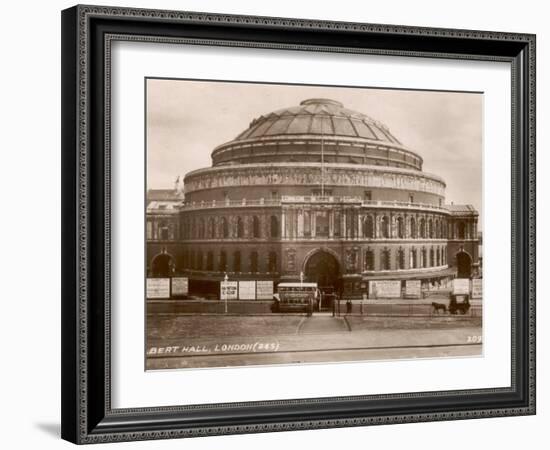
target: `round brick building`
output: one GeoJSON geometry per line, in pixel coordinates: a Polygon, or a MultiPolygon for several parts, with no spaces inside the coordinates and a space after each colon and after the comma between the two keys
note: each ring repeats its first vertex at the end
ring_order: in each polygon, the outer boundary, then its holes
{"type": "Polygon", "coordinates": [[[344,295],[360,295],[368,289],[368,281],[419,279],[429,283],[456,276],[457,270],[470,271],[477,260],[477,211],[445,206],[445,181],[439,177],[422,171],[423,160],[419,155],[401,143],[385,125],[362,113],[347,109],[337,101],[317,98],[302,101],[300,105],[271,112],[252,120],[248,128],[231,141],[212,150],[212,167],[196,170],[185,175],[182,191],[150,192],[147,214],[148,272],[152,276],[180,273],[189,277],[191,293],[218,292],[219,282],[227,275],[230,279],[288,281],[303,279],[336,289],[344,295]],[[456,268],[456,255],[469,259],[456,268]]]}

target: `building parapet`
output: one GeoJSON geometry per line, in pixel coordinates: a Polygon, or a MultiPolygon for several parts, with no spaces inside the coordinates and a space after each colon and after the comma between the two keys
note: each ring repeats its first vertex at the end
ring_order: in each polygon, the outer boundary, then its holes
{"type": "Polygon", "coordinates": [[[364,200],[359,197],[327,196],[283,196],[279,199],[247,199],[235,200],[190,202],[183,205],[181,210],[194,210],[224,208],[261,207],[276,207],[287,206],[293,204],[321,205],[326,204],[335,205],[339,204],[348,205],[354,205],[358,207],[379,208],[387,208],[413,210],[431,211],[446,214],[450,212],[444,207],[436,205],[423,203],[413,203],[398,201],[364,200]]]}

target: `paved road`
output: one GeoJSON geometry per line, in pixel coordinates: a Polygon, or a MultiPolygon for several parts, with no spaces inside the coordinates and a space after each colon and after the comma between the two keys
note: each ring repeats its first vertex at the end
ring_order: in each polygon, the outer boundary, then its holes
{"type": "Polygon", "coordinates": [[[396,359],[403,359],[476,356],[481,355],[481,344],[466,344],[464,345],[449,345],[430,347],[410,347],[336,350],[287,352],[256,354],[204,355],[189,357],[163,357],[149,358],[147,362],[147,369],[204,368],[211,367],[261,365],[269,364],[273,365],[303,363],[315,363],[396,359]]]}
{"type": "MultiPolygon", "coordinates": [[[[430,302],[423,301],[423,303],[403,300],[403,303],[389,302],[371,303],[363,305],[362,311],[360,304],[356,302],[353,306],[353,314],[361,314],[368,315],[372,314],[377,315],[448,315],[448,313],[433,313],[433,308],[430,302]]],[[[148,314],[190,314],[213,313],[224,314],[224,305],[219,302],[202,302],[197,301],[191,302],[167,300],[167,301],[148,302],[147,309],[148,314]]],[[[269,310],[267,306],[263,312],[250,307],[248,311],[241,305],[235,305],[228,303],[228,312],[231,314],[265,314],[270,315],[269,310]]],[[[480,305],[472,305],[466,316],[478,317],[482,315],[482,309],[480,305]]],[[[340,306],[340,315],[345,315],[346,311],[346,306],[343,301],[340,306]]],[[[440,301],[436,299],[433,301],[440,301]]]]}
{"type": "Polygon", "coordinates": [[[147,357],[147,369],[235,366],[270,364],[285,364],[297,362],[319,362],[406,358],[481,355],[481,319],[445,316],[438,318],[408,317],[373,317],[349,316],[345,318],[317,315],[312,317],[254,316],[239,317],[235,316],[212,315],[199,317],[187,316],[166,316],[148,321],[147,357]]]}
{"type": "Polygon", "coordinates": [[[309,334],[330,333],[351,331],[343,317],[333,317],[330,315],[315,315],[317,316],[308,317],[303,320],[298,327],[297,334],[309,334]]]}

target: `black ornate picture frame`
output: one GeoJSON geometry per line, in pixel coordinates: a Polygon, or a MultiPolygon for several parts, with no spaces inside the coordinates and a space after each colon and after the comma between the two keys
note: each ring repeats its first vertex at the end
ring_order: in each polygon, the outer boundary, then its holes
{"type": "Polygon", "coordinates": [[[336,22],[91,6],[76,6],[62,12],[62,438],[78,444],[154,439],[447,420],[535,414],[535,35],[525,34],[336,22]],[[137,41],[159,43],[209,45],[379,55],[441,58],[457,60],[500,61],[511,63],[512,207],[510,213],[512,236],[511,386],[484,389],[316,398],[127,409],[113,409],[111,405],[111,321],[110,218],[111,148],[110,108],[111,94],[110,74],[111,44],[115,41],[137,41]]]}

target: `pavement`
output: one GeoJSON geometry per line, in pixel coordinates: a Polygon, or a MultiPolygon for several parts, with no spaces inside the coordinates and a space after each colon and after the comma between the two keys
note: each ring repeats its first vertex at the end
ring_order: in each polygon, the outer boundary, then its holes
{"type": "Polygon", "coordinates": [[[448,358],[467,357],[479,357],[482,353],[481,344],[425,347],[398,347],[343,349],[334,349],[294,352],[223,354],[202,355],[198,357],[147,358],[146,370],[193,369],[218,367],[224,368],[249,366],[324,363],[379,361],[383,360],[448,358]]]}
{"type": "Polygon", "coordinates": [[[255,336],[207,337],[176,339],[149,340],[147,353],[148,357],[173,357],[225,353],[266,353],[282,351],[302,351],[347,349],[358,348],[420,347],[462,345],[471,343],[473,337],[481,337],[481,329],[477,327],[448,330],[382,330],[330,333],[298,333],[294,335],[255,336]]]}
{"type": "MultiPolygon", "coordinates": [[[[481,355],[481,326],[471,326],[472,322],[465,318],[461,327],[455,327],[451,324],[439,323],[445,328],[416,328],[412,329],[368,328],[362,327],[363,321],[355,323],[347,318],[318,315],[310,317],[303,317],[292,333],[272,335],[268,334],[236,336],[238,330],[231,335],[225,333],[211,336],[179,336],[175,333],[170,333],[170,337],[160,337],[163,333],[155,333],[156,338],[149,335],[147,345],[147,369],[154,369],[188,367],[213,367],[241,365],[274,364],[283,364],[291,362],[320,362],[402,358],[481,355]]],[[[441,318],[448,322],[451,318],[441,318]]]]}

